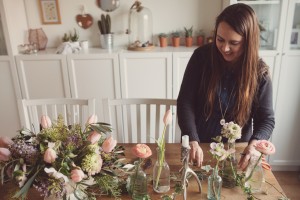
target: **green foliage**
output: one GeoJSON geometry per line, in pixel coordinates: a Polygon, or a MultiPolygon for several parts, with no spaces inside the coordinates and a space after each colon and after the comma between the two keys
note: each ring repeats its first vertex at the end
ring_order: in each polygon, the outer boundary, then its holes
{"type": "Polygon", "coordinates": [[[157,36],[160,38],[167,38],[169,36],[165,33],[161,33],[157,36]]]}
{"type": "Polygon", "coordinates": [[[179,31],[175,31],[171,33],[172,37],[179,38],[180,36],[180,32],[179,31]]]}
{"type": "Polygon", "coordinates": [[[185,27],[184,26],[185,33],[185,37],[192,37],[193,31],[193,25],[192,27],[188,29],[185,27]]]}
{"type": "Polygon", "coordinates": [[[122,190],[119,187],[119,183],[117,178],[112,176],[106,175],[105,174],[101,176],[97,176],[95,179],[95,181],[97,185],[100,189],[101,193],[105,195],[110,195],[116,198],[117,197],[121,196],[121,194],[122,190]]]}
{"type": "Polygon", "coordinates": [[[63,42],[67,42],[72,41],[70,42],[75,42],[79,40],[79,35],[76,29],[74,27],[74,32],[72,33],[73,32],[68,33],[70,34],[64,33],[64,35],[62,39],[63,42]]]}

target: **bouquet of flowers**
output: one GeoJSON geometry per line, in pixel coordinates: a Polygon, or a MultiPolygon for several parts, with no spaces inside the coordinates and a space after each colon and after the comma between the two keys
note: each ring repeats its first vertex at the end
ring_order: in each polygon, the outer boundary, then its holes
{"type": "Polygon", "coordinates": [[[41,121],[42,130],[37,134],[25,129],[21,130],[17,136],[11,139],[6,137],[0,138],[0,159],[1,181],[2,183],[11,181],[17,184],[19,188],[12,198],[20,198],[25,199],[29,190],[33,186],[39,192],[41,196],[47,197],[51,196],[57,199],[94,199],[98,196],[103,195],[110,195],[117,197],[121,195],[121,185],[125,183],[121,172],[124,165],[122,156],[124,156],[124,148],[121,146],[117,146],[117,142],[113,137],[106,134],[112,131],[109,124],[97,122],[97,116],[92,114],[89,118],[83,131],[80,124],[69,126],[64,125],[64,120],[60,115],[56,122],[51,122],[48,116],[42,116],[41,121]]]}

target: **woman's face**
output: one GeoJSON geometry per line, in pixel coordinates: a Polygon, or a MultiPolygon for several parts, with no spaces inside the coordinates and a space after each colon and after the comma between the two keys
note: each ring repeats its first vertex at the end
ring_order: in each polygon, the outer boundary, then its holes
{"type": "Polygon", "coordinates": [[[233,63],[237,62],[240,57],[243,53],[244,52],[243,48],[244,40],[242,36],[236,32],[225,22],[220,22],[217,29],[216,41],[216,45],[223,57],[227,62],[233,63]]]}

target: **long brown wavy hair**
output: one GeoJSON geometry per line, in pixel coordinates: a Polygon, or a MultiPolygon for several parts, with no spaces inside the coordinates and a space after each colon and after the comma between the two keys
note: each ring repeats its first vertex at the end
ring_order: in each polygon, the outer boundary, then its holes
{"type": "MultiPolygon", "coordinates": [[[[260,32],[257,18],[255,13],[252,8],[244,4],[234,4],[222,10],[224,11],[217,17],[214,31],[217,32],[218,25],[222,22],[225,22],[231,26],[233,30],[242,36],[244,40],[244,44],[243,46],[244,52],[239,60],[239,65],[236,69],[237,71],[235,74],[236,81],[235,100],[233,111],[233,118],[239,125],[244,126],[250,116],[252,104],[254,100],[258,85],[259,76],[264,72],[263,68],[267,67],[264,63],[259,60],[258,49],[259,51],[259,42],[260,32]]],[[[212,67],[209,78],[207,85],[206,93],[207,97],[205,108],[208,117],[211,116],[215,99],[215,95],[220,83],[222,67],[223,58],[216,46],[216,35],[215,33],[212,51],[212,67]]]]}

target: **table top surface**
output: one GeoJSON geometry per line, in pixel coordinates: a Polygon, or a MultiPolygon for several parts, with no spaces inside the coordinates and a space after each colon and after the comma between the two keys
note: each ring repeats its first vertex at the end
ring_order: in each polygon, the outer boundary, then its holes
{"type": "MultiPolygon", "coordinates": [[[[271,171],[265,169],[264,173],[265,179],[268,183],[264,183],[262,188],[262,192],[255,194],[256,197],[262,200],[278,200],[282,195],[276,190],[283,191],[276,179],[271,171]],[[276,187],[276,189],[270,185],[271,184],[276,187]]],[[[171,173],[179,172],[182,166],[180,159],[181,155],[181,144],[166,144],[166,153],[165,158],[170,167],[171,173]]],[[[187,190],[187,199],[192,200],[207,199],[207,180],[201,181],[202,185],[202,193],[199,192],[198,186],[195,179],[191,176],[187,190]]],[[[221,199],[246,199],[246,196],[240,188],[241,187],[237,187],[230,189],[222,187],[221,199]]],[[[206,144],[201,144],[204,154],[204,160],[203,165],[211,164],[213,160],[209,152],[209,143],[204,143],[206,144]]],[[[157,144],[148,144],[154,154],[151,157],[152,165],[146,172],[150,177],[152,172],[152,168],[157,158],[156,151],[157,144]]],[[[130,151],[135,144],[118,144],[125,147],[125,151],[126,159],[130,162],[135,159],[130,151]]],[[[159,199],[163,195],[154,192],[150,183],[148,187],[148,192],[152,199],[159,199]]],[[[247,144],[245,143],[236,143],[236,155],[239,160],[239,155],[243,150],[247,144]]],[[[33,188],[30,192],[29,197],[30,200],[38,200],[43,199],[33,188]]],[[[3,188],[6,186],[0,186],[0,197],[5,197],[4,199],[10,199],[4,196],[8,195],[6,189],[3,188]]],[[[129,195],[125,194],[119,198],[126,200],[131,199],[129,195]]],[[[101,196],[100,200],[111,199],[115,199],[111,197],[101,196]]],[[[166,194],[171,194],[174,192],[174,188],[171,182],[171,190],[166,194]]],[[[183,195],[177,195],[175,199],[183,199],[183,195]]],[[[196,167],[191,167],[196,171],[200,171],[200,168],[196,167]]]]}

